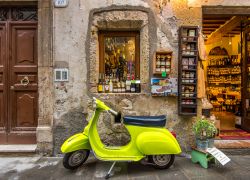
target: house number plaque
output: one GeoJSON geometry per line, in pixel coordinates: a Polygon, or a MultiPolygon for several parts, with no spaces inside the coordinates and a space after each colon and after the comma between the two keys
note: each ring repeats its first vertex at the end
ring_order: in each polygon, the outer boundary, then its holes
{"type": "Polygon", "coordinates": [[[54,0],[54,6],[58,8],[64,8],[68,6],[68,2],[70,1],[66,0],[54,0]]]}

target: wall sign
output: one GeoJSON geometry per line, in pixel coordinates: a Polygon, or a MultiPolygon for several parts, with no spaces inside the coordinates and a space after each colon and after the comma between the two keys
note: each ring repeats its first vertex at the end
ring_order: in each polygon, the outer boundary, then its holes
{"type": "Polygon", "coordinates": [[[177,82],[177,78],[151,78],[151,95],[154,96],[177,96],[177,89],[178,85],[177,82]]]}
{"type": "Polygon", "coordinates": [[[67,0],[54,0],[54,7],[60,8],[64,8],[68,6],[69,1],[67,0]]]}

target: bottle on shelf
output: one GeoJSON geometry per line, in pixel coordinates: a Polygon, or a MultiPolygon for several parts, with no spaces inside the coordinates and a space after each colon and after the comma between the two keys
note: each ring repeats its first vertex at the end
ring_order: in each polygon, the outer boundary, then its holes
{"type": "Polygon", "coordinates": [[[112,79],[110,79],[109,84],[109,92],[112,93],[113,91],[113,84],[112,79]]]}
{"type": "Polygon", "coordinates": [[[126,86],[126,92],[131,92],[131,82],[129,74],[127,76],[126,84],[125,82],[126,86]]]}
{"type": "Polygon", "coordinates": [[[117,84],[117,92],[120,93],[121,93],[121,82],[118,81],[117,84]]]}
{"type": "Polygon", "coordinates": [[[126,92],[125,82],[123,80],[121,83],[121,92],[124,93],[126,92]]]}
{"type": "Polygon", "coordinates": [[[135,84],[134,75],[132,75],[131,86],[131,90],[130,88],[131,92],[131,93],[135,93],[136,88],[135,90],[135,84]]]}
{"type": "Polygon", "coordinates": [[[105,85],[105,93],[109,93],[109,82],[107,78],[105,85]]]}
{"type": "Polygon", "coordinates": [[[105,84],[106,86],[105,78],[105,74],[103,72],[101,79],[102,79],[101,83],[102,81],[102,93],[105,93],[105,84]]]}
{"type": "Polygon", "coordinates": [[[102,75],[100,72],[99,76],[98,85],[98,93],[102,93],[103,91],[103,86],[102,79],[102,75]]]}
{"type": "Polygon", "coordinates": [[[113,92],[115,93],[119,92],[118,91],[117,83],[116,78],[113,83],[113,92]]]}
{"type": "Polygon", "coordinates": [[[137,77],[135,83],[135,91],[136,93],[140,93],[141,89],[140,80],[138,76],[137,77]]]}

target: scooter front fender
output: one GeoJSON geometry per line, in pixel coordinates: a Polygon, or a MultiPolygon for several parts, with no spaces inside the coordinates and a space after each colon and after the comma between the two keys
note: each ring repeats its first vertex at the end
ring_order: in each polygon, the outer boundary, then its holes
{"type": "Polygon", "coordinates": [[[181,150],[179,145],[177,141],[170,132],[166,130],[167,131],[161,132],[145,132],[140,134],[137,138],[136,143],[138,148],[141,152],[142,153],[146,155],[151,155],[170,154],[177,154],[181,153],[181,150]]]}
{"type": "Polygon", "coordinates": [[[89,150],[91,149],[91,145],[90,147],[88,136],[87,136],[82,133],[77,133],[79,134],[76,134],[72,136],[65,141],[61,147],[61,152],[63,153],[67,153],[72,152],[78,150],[85,149],[89,150]]]}

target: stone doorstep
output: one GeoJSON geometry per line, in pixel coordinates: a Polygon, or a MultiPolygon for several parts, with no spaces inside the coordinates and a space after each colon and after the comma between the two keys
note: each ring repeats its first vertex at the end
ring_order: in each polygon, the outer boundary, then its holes
{"type": "Polygon", "coordinates": [[[215,146],[219,148],[250,148],[250,140],[215,140],[215,146]]]}
{"type": "Polygon", "coordinates": [[[227,154],[236,155],[250,155],[250,140],[215,140],[215,147],[216,147],[221,150],[227,154]]]}
{"type": "Polygon", "coordinates": [[[14,144],[10,145],[0,145],[0,153],[34,153],[36,152],[37,144],[22,145],[18,144],[14,144]]]}

